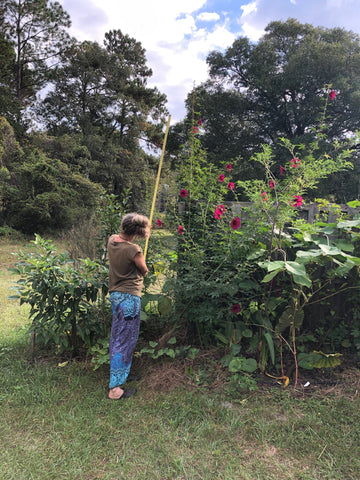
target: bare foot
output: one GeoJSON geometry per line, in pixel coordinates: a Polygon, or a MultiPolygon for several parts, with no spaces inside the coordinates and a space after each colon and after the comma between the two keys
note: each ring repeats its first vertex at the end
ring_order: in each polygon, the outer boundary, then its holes
{"type": "Polygon", "coordinates": [[[123,395],[124,391],[124,390],[119,387],[115,387],[109,390],[108,398],[111,399],[118,399],[123,395]]]}

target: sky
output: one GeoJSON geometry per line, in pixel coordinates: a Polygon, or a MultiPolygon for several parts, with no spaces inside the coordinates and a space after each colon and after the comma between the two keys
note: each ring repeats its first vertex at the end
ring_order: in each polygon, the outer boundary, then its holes
{"type": "Polygon", "coordinates": [[[359,16],[360,0],[58,0],[70,15],[73,24],[69,33],[80,41],[88,40],[97,42],[102,45],[105,33],[114,29],[118,29],[141,43],[146,52],[147,64],[154,73],[148,83],[149,87],[157,87],[160,92],[167,94],[167,107],[173,123],[182,120],[185,115],[184,103],[188,92],[208,78],[206,59],[208,53],[214,50],[224,52],[239,36],[245,36],[255,43],[264,33],[264,29],[271,21],[278,20],[285,21],[289,18],[294,18],[301,22],[329,28],[340,27],[360,34],[360,25],[359,16]]]}

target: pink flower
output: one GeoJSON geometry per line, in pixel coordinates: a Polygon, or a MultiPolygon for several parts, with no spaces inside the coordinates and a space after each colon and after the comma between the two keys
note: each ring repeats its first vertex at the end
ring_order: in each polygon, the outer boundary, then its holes
{"type": "Polygon", "coordinates": [[[201,126],[202,126],[202,119],[200,118],[198,122],[198,125],[201,126]]]}
{"type": "Polygon", "coordinates": [[[226,169],[229,173],[232,169],[232,165],[231,164],[227,164],[226,167],[226,169]]]}
{"type": "Polygon", "coordinates": [[[302,197],[298,195],[294,195],[293,199],[297,201],[293,204],[294,207],[298,207],[302,205],[302,201],[303,201],[302,197]]]}
{"type": "Polygon", "coordinates": [[[240,226],[241,225],[240,218],[238,217],[234,217],[230,223],[230,225],[233,230],[237,230],[240,226]]]}
{"type": "Polygon", "coordinates": [[[178,234],[181,235],[184,233],[184,230],[181,224],[178,226],[178,234]]]}
{"type": "Polygon", "coordinates": [[[334,100],[336,96],[336,94],[334,90],[331,90],[329,94],[329,98],[330,100],[334,100]]]}
{"type": "Polygon", "coordinates": [[[180,196],[184,198],[188,195],[188,193],[186,189],[181,189],[180,192],[180,196]]]}
{"type": "Polygon", "coordinates": [[[262,198],[263,201],[267,201],[268,199],[267,191],[266,193],[265,191],[260,194],[262,198]]]}
{"type": "Polygon", "coordinates": [[[283,174],[285,170],[285,169],[281,164],[280,167],[280,175],[284,175],[283,174]]]}
{"type": "Polygon", "coordinates": [[[215,211],[214,215],[216,219],[220,219],[221,217],[225,212],[225,206],[223,205],[221,205],[217,207],[215,211]]]}
{"type": "Polygon", "coordinates": [[[235,187],[233,182],[229,182],[227,186],[227,187],[229,190],[233,190],[234,188],[235,187]]]}
{"type": "Polygon", "coordinates": [[[157,225],[158,227],[162,227],[162,221],[159,219],[157,219],[157,225]]]}
{"type": "Polygon", "coordinates": [[[192,131],[192,133],[197,133],[198,129],[196,126],[193,126],[192,131]]]}
{"type": "Polygon", "coordinates": [[[233,305],[232,305],[230,309],[232,313],[236,314],[240,313],[241,309],[241,306],[239,304],[235,304],[233,305]]]}
{"type": "Polygon", "coordinates": [[[220,174],[219,177],[219,181],[222,183],[224,181],[225,177],[223,174],[220,174]]]}
{"type": "Polygon", "coordinates": [[[296,168],[301,165],[301,161],[300,159],[295,157],[296,158],[291,159],[291,166],[294,168],[296,168]]]}
{"type": "Polygon", "coordinates": [[[275,184],[273,180],[271,179],[270,178],[269,185],[272,190],[275,186],[275,184]]]}

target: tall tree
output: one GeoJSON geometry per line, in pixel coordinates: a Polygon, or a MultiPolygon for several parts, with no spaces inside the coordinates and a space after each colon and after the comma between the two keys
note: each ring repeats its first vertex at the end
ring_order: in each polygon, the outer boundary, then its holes
{"type": "Polygon", "coordinates": [[[155,88],[147,88],[147,82],[152,73],[146,64],[145,52],[140,43],[118,30],[105,34],[104,48],[95,42],[85,42],[77,44],[62,57],[63,64],[57,68],[53,81],[54,89],[49,92],[37,111],[49,132],[57,136],[65,134],[81,134],[83,143],[90,152],[95,167],[89,178],[102,184],[109,193],[120,194],[126,186],[133,186],[134,192],[144,191],[150,166],[151,158],[143,151],[142,142],[158,145],[164,120],[166,97],[155,88]]]}
{"type": "Polygon", "coordinates": [[[116,135],[120,143],[127,144],[132,143],[138,144],[139,140],[156,141],[156,136],[160,131],[158,123],[166,112],[165,105],[166,97],[155,88],[147,88],[147,81],[153,73],[146,65],[145,51],[138,42],[117,30],[105,34],[104,47],[95,42],[85,42],[76,44],[62,56],[62,62],[53,78],[54,89],[48,94],[38,111],[49,130],[55,134],[79,131],[85,136],[98,131],[107,135],[116,135]]]}
{"type": "MultiPolygon", "coordinates": [[[[316,126],[327,100],[326,132],[329,142],[324,144],[324,149],[328,149],[330,141],[344,139],[360,128],[360,36],[340,28],[328,29],[300,23],[293,19],[283,22],[277,21],[269,24],[264,35],[257,44],[244,37],[238,39],[224,52],[211,52],[207,59],[209,67],[210,80],[196,89],[197,107],[204,119],[205,134],[202,138],[204,145],[209,150],[209,158],[216,163],[229,161],[237,156],[241,157],[238,173],[243,178],[259,175],[247,161],[262,143],[276,144],[279,137],[286,137],[294,143],[310,143],[313,139],[313,130],[316,126]],[[329,100],[326,93],[334,89],[335,98],[329,100]]],[[[187,102],[189,115],[192,107],[190,97],[187,102]]],[[[282,152],[275,150],[280,164],[282,152]]],[[[357,194],[355,183],[352,194],[357,194]]],[[[358,159],[353,157],[357,167],[358,159]]]]}
{"type": "Polygon", "coordinates": [[[13,45],[5,38],[4,34],[0,32],[0,63],[1,67],[0,72],[0,116],[6,116],[10,122],[14,125],[19,116],[20,108],[20,103],[14,94],[15,90],[14,65],[15,65],[15,53],[13,45]]]}
{"type": "Polygon", "coordinates": [[[10,84],[13,89],[13,94],[23,107],[29,105],[35,98],[36,93],[44,86],[48,79],[52,68],[58,59],[59,53],[67,47],[71,39],[65,29],[71,26],[70,18],[58,2],[48,2],[48,0],[2,0],[0,8],[0,30],[3,37],[13,48],[14,58],[9,57],[13,62],[12,74],[13,78],[10,84]]]}

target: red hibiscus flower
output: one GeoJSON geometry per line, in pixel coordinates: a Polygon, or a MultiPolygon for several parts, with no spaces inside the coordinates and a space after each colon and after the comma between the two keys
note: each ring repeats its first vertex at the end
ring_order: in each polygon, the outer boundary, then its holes
{"type": "Polygon", "coordinates": [[[329,98],[330,100],[334,100],[336,96],[336,94],[334,90],[331,90],[329,94],[329,98]]]}
{"type": "Polygon", "coordinates": [[[192,133],[197,133],[198,129],[196,126],[193,126],[192,131],[192,133]]]}
{"type": "Polygon", "coordinates": [[[181,235],[184,233],[184,230],[181,224],[180,226],[179,224],[178,229],[178,234],[181,235]]]}
{"type": "Polygon", "coordinates": [[[238,217],[234,217],[230,223],[230,225],[233,230],[237,230],[240,226],[241,225],[240,218],[238,217]]]}
{"type": "Polygon", "coordinates": [[[162,227],[162,221],[159,219],[157,219],[157,223],[156,221],[158,227],[162,227]]]}
{"type": "Polygon", "coordinates": [[[301,160],[298,158],[295,158],[291,159],[291,166],[294,168],[296,168],[301,165],[301,160]]]}
{"type": "Polygon", "coordinates": [[[202,126],[202,119],[200,118],[198,122],[198,125],[201,126],[202,126]]]}
{"type": "Polygon", "coordinates": [[[229,190],[233,190],[235,186],[233,182],[229,182],[227,186],[227,187],[229,190]]]}
{"type": "Polygon", "coordinates": [[[269,185],[272,190],[275,186],[275,184],[273,180],[271,179],[270,178],[269,185]]]}
{"type": "Polygon", "coordinates": [[[219,177],[219,181],[222,183],[224,181],[225,177],[223,174],[220,174],[219,177]]]}
{"type": "Polygon", "coordinates": [[[221,205],[217,207],[215,211],[214,215],[216,219],[220,219],[221,217],[225,212],[225,206],[223,205],[221,205]]]}
{"type": "Polygon", "coordinates": [[[232,165],[231,164],[227,164],[226,167],[226,169],[229,173],[232,169],[232,165]]]}
{"type": "Polygon", "coordinates": [[[230,309],[233,314],[237,314],[241,311],[241,307],[240,304],[236,304],[232,305],[230,309]]]}
{"type": "Polygon", "coordinates": [[[294,197],[293,197],[295,201],[296,202],[292,205],[295,207],[298,207],[302,205],[302,201],[303,201],[302,197],[298,195],[294,195],[294,197]]]}
{"type": "Polygon", "coordinates": [[[180,196],[184,198],[188,195],[188,193],[186,189],[181,189],[180,192],[180,196]]]}
{"type": "Polygon", "coordinates": [[[260,194],[263,201],[267,201],[268,199],[267,191],[266,193],[265,191],[260,194]]]}
{"type": "Polygon", "coordinates": [[[285,169],[281,164],[280,167],[280,175],[284,175],[283,174],[285,170],[285,169]]]}

